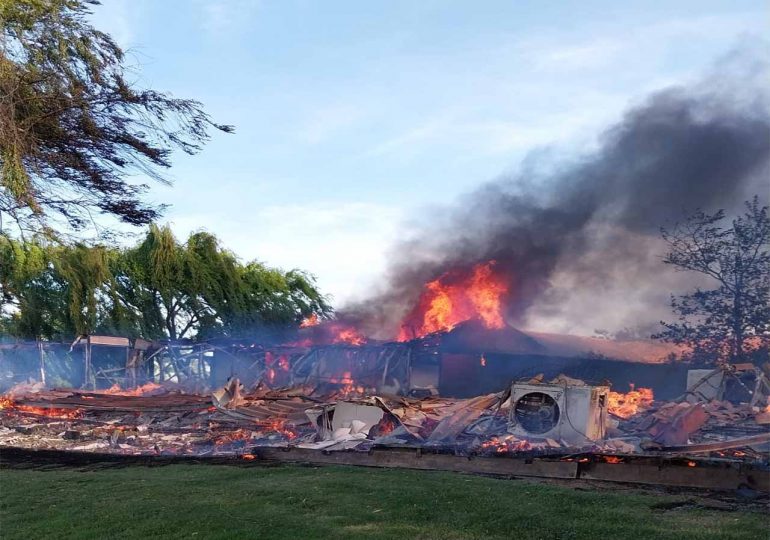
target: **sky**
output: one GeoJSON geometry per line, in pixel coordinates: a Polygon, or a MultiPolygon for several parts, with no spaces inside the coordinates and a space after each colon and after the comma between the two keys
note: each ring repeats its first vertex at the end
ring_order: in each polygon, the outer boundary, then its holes
{"type": "Polygon", "coordinates": [[[331,295],[336,307],[365,296],[387,266],[389,246],[427,211],[438,212],[462,194],[521,165],[533,153],[552,151],[575,156],[590,150],[605,127],[653,90],[698,79],[719,56],[767,31],[770,15],[766,1],[609,1],[553,2],[533,1],[390,1],[104,0],[91,17],[95,26],[111,34],[128,51],[136,85],[199,100],[217,122],[235,125],[235,135],[217,133],[197,156],[176,155],[169,177],[173,186],[153,185],[148,199],[170,205],[164,217],[180,239],[199,229],[212,232],[244,261],[255,260],[285,269],[302,268],[316,275],[322,291],[331,295]]]}

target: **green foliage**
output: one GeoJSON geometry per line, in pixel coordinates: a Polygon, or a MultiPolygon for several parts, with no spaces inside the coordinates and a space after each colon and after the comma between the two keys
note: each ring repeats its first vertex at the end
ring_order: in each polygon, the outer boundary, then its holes
{"type": "Polygon", "coordinates": [[[754,356],[766,357],[770,348],[770,223],[767,206],[760,206],[758,196],[746,203],[746,212],[726,226],[724,211],[709,215],[699,210],[672,231],[663,230],[662,234],[671,249],[663,261],[681,270],[695,272],[708,276],[715,286],[711,289],[697,288],[693,293],[672,298],[672,307],[679,319],[675,322],[662,322],[666,330],[657,337],[688,346],[696,358],[708,360],[747,360],[754,356]]]}
{"type": "Polygon", "coordinates": [[[174,149],[195,154],[207,139],[209,128],[232,131],[232,127],[214,124],[198,102],[131,86],[123,52],[110,36],[92,27],[88,22],[89,6],[99,2],[85,0],[0,0],[0,182],[0,220],[6,215],[17,223],[22,231],[54,233],[50,217],[61,218],[76,231],[91,223],[93,213],[112,215],[129,224],[147,224],[158,216],[159,208],[145,203],[141,198],[147,186],[126,181],[125,176],[133,170],[163,182],[159,170],[170,166],[170,156],[174,149]]]}
{"type": "Polygon", "coordinates": [[[0,330],[16,336],[70,339],[77,334],[106,333],[153,339],[207,338],[220,336],[247,337],[259,330],[291,327],[310,314],[329,315],[331,309],[315,284],[313,277],[299,270],[283,271],[254,262],[244,265],[211,234],[203,232],[193,233],[185,243],[179,243],[169,228],[152,225],[144,239],[134,247],[121,249],[99,245],[60,245],[37,241],[24,242],[0,236],[0,295],[2,299],[0,330]]]}

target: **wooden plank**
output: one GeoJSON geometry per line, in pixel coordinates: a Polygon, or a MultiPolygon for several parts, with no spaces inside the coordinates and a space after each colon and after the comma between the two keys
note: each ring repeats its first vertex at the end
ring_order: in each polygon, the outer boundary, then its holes
{"type": "Polygon", "coordinates": [[[632,463],[612,464],[598,462],[581,464],[579,478],[583,479],[630,483],[726,490],[735,490],[742,486],[747,486],[758,491],[770,492],[770,473],[766,470],[735,467],[728,465],[716,466],[700,464],[694,467],[669,463],[663,463],[658,466],[632,463]]]}
{"type": "Polygon", "coordinates": [[[431,470],[442,470],[492,475],[573,479],[577,477],[578,464],[574,462],[534,460],[529,461],[504,457],[495,458],[479,457],[465,457],[446,454],[433,454],[410,450],[373,450],[367,453],[352,451],[325,452],[316,450],[295,448],[288,449],[257,447],[252,450],[258,459],[269,461],[322,464],[354,465],[361,466],[431,470]]]}
{"type": "Polygon", "coordinates": [[[252,450],[257,459],[245,460],[238,456],[200,456],[182,455],[168,456],[146,455],[131,455],[53,450],[34,450],[10,447],[0,447],[0,464],[9,465],[15,463],[52,463],[77,465],[106,462],[150,464],[181,463],[227,463],[239,465],[267,465],[275,463],[307,463],[319,465],[344,465],[427,470],[438,470],[509,477],[534,477],[591,480],[636,484],[732,491],[744,486],[763,492],[770,492],[770,474],[766,468],[724,463],[700,463],[695,468],[665,460],[655,464],[623,463],[617,464],[535,460],[529,461],[507,457],[469,458],[445,454],[425,454],[412,450],[375,450],[369,453],[350,451],[328,452],[296,448],[290,449],[259,447],[252,450]]]}
{"type": "Polygon", "coordinates": [[[658,449],[662,452],[673,452],[690,454],[702,452],[708,452],[757,445],[770,442],[770,432],[763,434],[710,443],[693,444],[676,446],[664,446],[658,449]]]}
{"type": "Polygon", "coordinates": [[[107,336],[95,336],[91,335],[93,336],[89,336],[89,341],[91,345],[109,346],[120,347],[129,347],[130,343],[128,338],[121,337],[107,336]]]}

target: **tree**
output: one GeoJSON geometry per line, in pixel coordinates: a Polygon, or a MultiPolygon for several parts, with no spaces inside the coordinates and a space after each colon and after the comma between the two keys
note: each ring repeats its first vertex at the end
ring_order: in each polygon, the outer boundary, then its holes
{"type": "Polygon", "coordinates": [[[215,236],[204,232],[193,233],[184,244],[178,243],[169,227],[160,228],[153,225],[142,243],[135,248],[127,251],[115,271],[118,296],[123,304],[136,316],[143,335],[154,338],[166,336],[171,339],[225,336],[236,337],[253,335],[257,329],[291,326],[313,313],[320,315],[329,314],[331,310],[310,276],[298,270],[285,272],[254,262],[241,265],[235,255],[221,247],[215,236]]]}
{"type": "Polygon", "coordinates": [[[236,303],[238,291],[237,270],[238,263],[234,255],[220,248],[216,239],[208,233],[194,233],[185,245],[178,244],[170,228],[152,225],[145,239],[136,247],[126,251],[115,271],[118,295],[124,305],[136,316],[142,335],[154,338],[167,336],[170,340],[189,337],[203,330],[210,332],[236,303]]]}
{"type": "Polygon", "coordinates": [[[697,289],[692,293],[672,298],[672,309],[679,316],[676,322],[661,322],[666,329],[656,337],[688,346],[696,358],[737,361],[760,351],[766,353],[770,344],[770,223],[767,206],[760,206],[758,196],[747,202],[745,213],[726,226],[725,213],[721,210],[713,214],[697,211],[672,230],[662,229],[662,236],[670,248],[663,261],[679,270],[697,272],[709,278],[714,285],[712,289],[697,289]]]}
{"type": "Polygon", "coordinates": [[[39,335],[58,335],[62,321],[57,315],[67,312],[67,305],[60,284],[52,272],[49,249],[36,242],[23,243],[0,236],[0,334],[6,334],[35,337],[39,335]]]}
{"type": "Polygon", "coordinates": [[[0,20],[3,26],[0,41],[0,228],[6,215],[18,225],[22,233],[44,231],[54,236],[52,218],[63,220],[76,232],[92,222],[93,213],[107,214],[132,225],[147,224],[156,219],[161,208],[142,201],[147,185],[128,181],[127,174],[138,171],[155,180],[165,181],[159,170],[169,167],[172,150],[179,149],[190,154],[196,153],[207,139],[210,127],[230,133],[232,127],[214,123],[196,100],[174,98],[165,93],[133,87],[128,79],[124,53],[111,37],[88,24],[89,6],[99,4],[94,0],[0,0],[0,20]]]}
{"type": "Polygon", "coordinates": [[[117,251],[100,246],[91,247],[80,244],[68,246],[38,242],[21,242],[0,236],[0,292],[2,296],[0,319],[0,330],[16,336],[68,339],[80,334],[88,333],[101,326],[115,314],[105,313],[106,299],[112,292],[112,278],[108,261],[116,256],[117,251]]]}
{"type": "Polygon", "coordinates": [[[214,337],[256,337],[263,332],[289,330],[310,314],[323,316],[331,313],[331,309],[310,275],[298,270],[284,271],[253,262],[244,265],[210,233],[196,232],[183,243],[178,242],[169,228],[152,225],[144,239],[132,248],[116,248],[78,244],[65,245],[41,240],[22,241],[0,236],[0,331],[20,337],[68,340],[79,334],[103,333],[152,339],[202,339],[214,337]]]}

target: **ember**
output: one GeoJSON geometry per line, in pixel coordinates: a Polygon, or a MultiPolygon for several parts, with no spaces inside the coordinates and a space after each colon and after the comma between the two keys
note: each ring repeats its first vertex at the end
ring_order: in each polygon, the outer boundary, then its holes
{"type": "Polygon", "coordinates": [[[0,410],[11,413],[10,412],[16,411],[41,416],[60,419],[77,418],[82,418],[84,412],[80,409],[76,409],[40,407],[31,406],[17,403],[12,399],[7,396],[0,396],[0,410]]]}
{"type": "Polygon", "coordinates": [[[386,414],[382,418],[372,431],[378,435],[376,436],[383,436],[391,433],[397,428],[397,423],[395,419],[392,415],[386,414]]]}
{"type": "Polygon", "coordinates": [[[505,453],[509,453],[526,451],[532,449],[531,444],[526,440],[519,439],[512,435],[508,435],[501,437],[493,437],[481,444],[480,451],[493,451],[498,454],[505,453]]]}
{"type": "Polygon", "coordinates": [[[49,418],[62,419],[74,419],[83,417],[84,411],[80,409],[50,408],[46,407],[39,407],[17,404],[13,404],[7,409],[49,418]]]}
{"type": "Polygon", "coordinates": [[[459,275],[455,272],[449,272],[426,284],[417,304],[403,322],[397,340],[406,341],[424,336],[431,333],[450,330],[460,323],[472,319],[480,320],[488,328],[502,328],[504,324],[502,309],[502,296],[509,291],[502,277],[494,273],[495,260],[475,266],[469,274],[459,275]]]}
{"type": "Polygon", "coordinates": [[[271,432],[280,434],[288,440],[295,439],[298,435],[296,431],[292,426],[288,425],[285,419],[275,418],[262,423],[263,431],[267,433],[271,432]]]}

